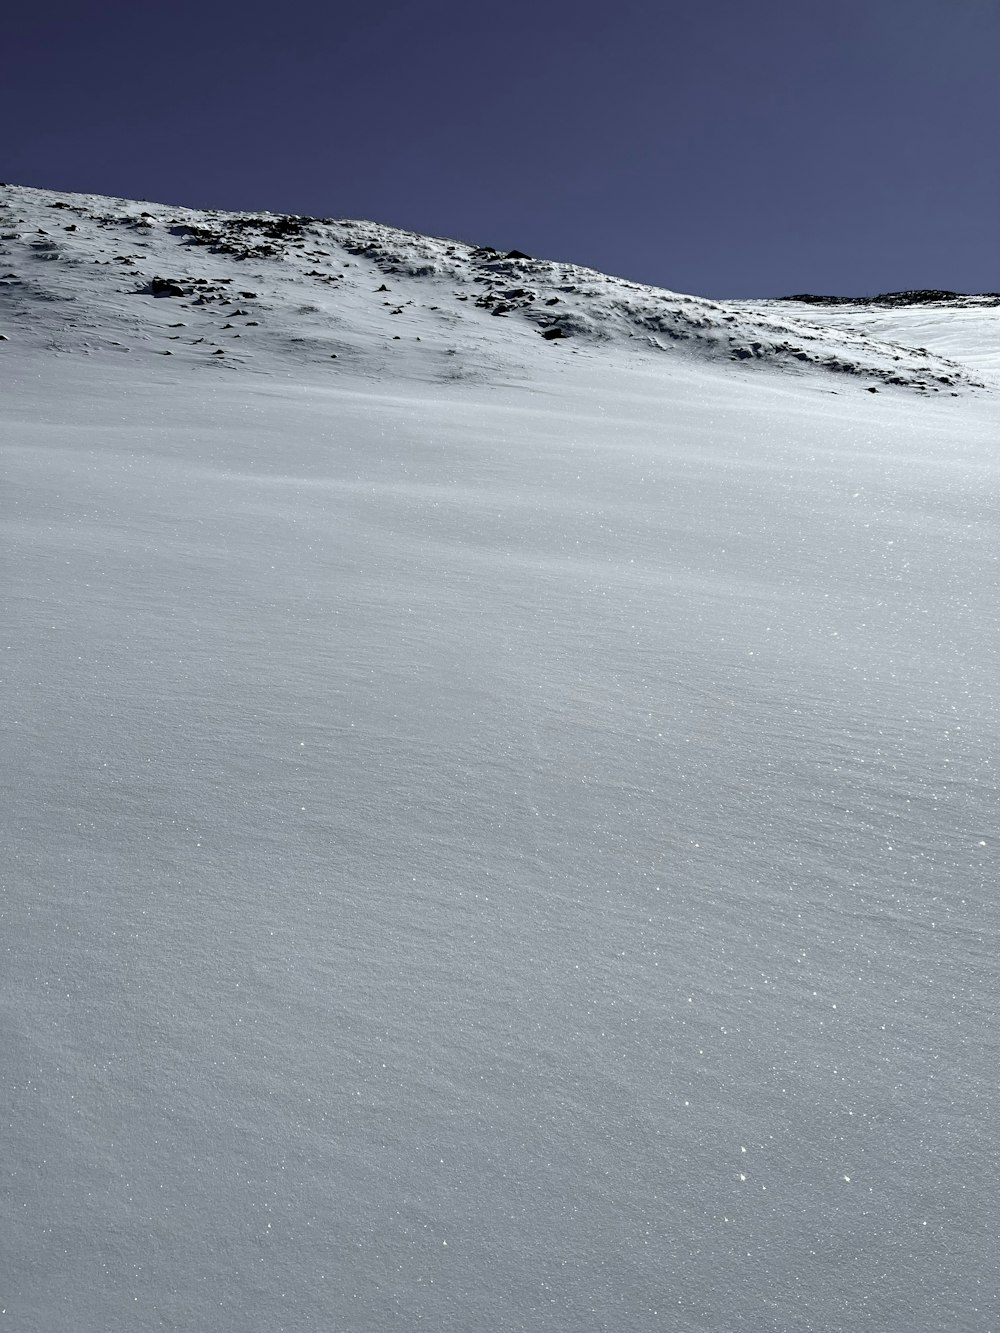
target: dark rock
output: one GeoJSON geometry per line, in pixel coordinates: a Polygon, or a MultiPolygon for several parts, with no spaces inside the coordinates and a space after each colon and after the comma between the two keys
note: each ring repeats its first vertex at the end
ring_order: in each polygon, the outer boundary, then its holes
{"type": "Polygon", "coordinates": [[[541,336],[547,340],[554,340],[564,338],[568,336],[564,330],[560,327],[552,327],[542,331],[541,336]]]}
{"type": "Polygon", "coordinates": [[[148,287],[149,293],[157,297],[181,297],[187,294],[177,281],[155,276],[151,280],[148,287]]]}
{"type": "Polygon", "coordinates": [[[515,249],[508,252],[504,255],[504,259],[515,260],[530,260],[532,256],[515,249]]]}

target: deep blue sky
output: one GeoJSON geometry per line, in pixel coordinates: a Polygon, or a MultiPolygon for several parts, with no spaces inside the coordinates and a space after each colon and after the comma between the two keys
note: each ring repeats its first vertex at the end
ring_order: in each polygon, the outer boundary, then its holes
{"type": "Polygon", "coordinates": [[[965,290],[1000,289],[1000,0],[507,0],[486,6],[471,0],[387,0],[365,3],[96,0],[14,6],[4,20],[0,56],[5,128],[0,145],[0,180],[200,206],[361,217],[573,261],[683,291],[715,296],[772,295],[809,290],[853,295],[922,285],[965,290]]]}

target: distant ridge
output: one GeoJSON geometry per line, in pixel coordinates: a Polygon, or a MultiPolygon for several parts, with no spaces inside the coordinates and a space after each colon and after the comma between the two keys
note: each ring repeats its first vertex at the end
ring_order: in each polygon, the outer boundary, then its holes
{"type": "Polygon", "coordinates": [[[779,297],[781,301],[830,306],[843,305],[856,305],[894,307],[942,303],[969,305],[1000,305],[1000,293],[964,293],[935,289],[916,289],[903,291],[888,292],[872,296],[839,296],[805,293],[779,297]]]}

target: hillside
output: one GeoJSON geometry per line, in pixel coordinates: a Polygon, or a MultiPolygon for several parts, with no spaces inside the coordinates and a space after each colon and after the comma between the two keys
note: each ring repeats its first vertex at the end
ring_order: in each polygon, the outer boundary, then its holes
{"type": "MultiPolygon", "coordinates": [[[[781,303],[716,302],[659,290],[565,264],[400,231],[375,224],[270,215],[211,213],[88,196],[59,196],[41,191],[6,187],[3,213],[3,312],[12,327],[56,350],[89,354],[103,348],[180,357],[196,365],[216,356],[235,366],[264,370],[275,355],[301,365],[339,358],[373,373],[448,379],[455,374],[454,358],[492,371],[499,350],[517,365],[538,356],[532,338],[572,342],[572,352],[614,346],[709,361],[729,361],[863,378],[867,387],[894,386],[929,393],[983,385],[962,360],[815,316],[812,309],[794,313],[781,303]]],[[[996,300],[962,297],[945,309],[971,308],[997,328],[996,300]]]]}

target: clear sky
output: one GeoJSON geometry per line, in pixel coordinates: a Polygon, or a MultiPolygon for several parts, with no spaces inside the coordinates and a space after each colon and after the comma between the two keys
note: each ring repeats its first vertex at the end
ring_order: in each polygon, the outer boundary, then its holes
{"type": "Polygon", "coordinates": [[[776,295],[804,291],[857,294],[919,286],[971,290],[1000,290],[1000,0],[502,0],[382,0],[378,5],[321,0],[171,0],[14,5],[0,29],[0,78],[4,107],[0,180],[199,206],[361,217],[575,262],[682,291],[718,296],[776,295]]]}

